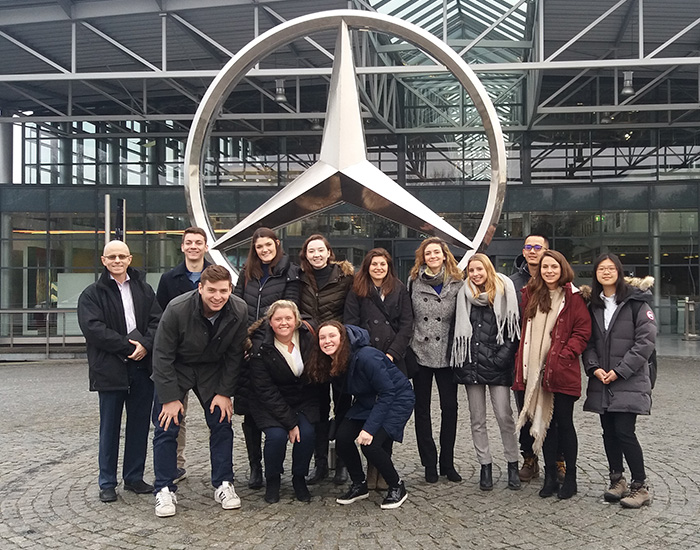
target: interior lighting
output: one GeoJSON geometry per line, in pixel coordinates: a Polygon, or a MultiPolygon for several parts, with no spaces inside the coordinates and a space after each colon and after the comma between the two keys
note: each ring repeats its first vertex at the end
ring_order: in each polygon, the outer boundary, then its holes
{"type": "Polygon", "coordinates": [[[286,103],[287,99],[285,91],[284,79],[276,79],[276,87],[275,96],[274,100],[278,103],[286,103]]]}
{"type": "Polygon", "coordinates": [[[313,131],[319,131],[323,130],[323,126],[321,124],[319,119],[311,119],[311,125],[310,129],[313,131]]]}
{"type": "Polygon", "coordinates": [[[633,71],[623,71],[623,87],[620,92],[620,95],[626,97],[634,96],[636,92],[635,91],[633,85],[633,71]]]}

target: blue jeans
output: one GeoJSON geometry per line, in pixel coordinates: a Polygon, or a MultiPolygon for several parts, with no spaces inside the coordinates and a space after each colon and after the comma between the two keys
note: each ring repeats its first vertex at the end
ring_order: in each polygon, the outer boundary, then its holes
{"type": "MultiPolygon", "coordinates": [[[[266,478],[273,478],[282,474],[288,439],[288,431],[280,427],[271,427],[262,429],[265,434],[264,455],[266,478]]],[[[297,476],[308,476],[309,466],[315,448],[315,431],[314,427],[303,414],[298,414],[298,424],[300,435],[300,442],[294,442],[292,456],[292,475],[297,476]]]]}
{"type": "Polygon", "coordinates": [[[129,390],[109,391],[99,391],[100,426],[98,459],[99,465],[99,476],[98,481],[100,489],[113,488],[117,486],[117,469],[122,413],[126,406],[126,421],[124,455],[122,475],[125,482],[133,483],[143,479],[148,441],[149,425],[149,417],[151,410],[153,390],[153,384],[146,369],[140,369],[130,362],[127,366],[129,381],[129,390]]]}
{"type": "MultiPolygon", "coordinates": [[[[221,411],[217,406],[211,414],[210,409],[212,398],[204,404],[196,390],[194,390],[204,410],[206,422],[210,431],[209,439],[211,468],[211,482],[214,487],[219,487],[223,481],[233,482],[233,432],[230,420],[225,419],[220,423],[221,411]]],[[[177,476],[177,438],[180,428],[172,422],[166,432],[160,425],[158,419],[163,406],[155,393],[153,403],[152,421],[154,426],[153,449],[153,455],[155,476],[154,491],[156,493],[167,486],[172,493],[177,489],[173,481],[177,476]]]]}

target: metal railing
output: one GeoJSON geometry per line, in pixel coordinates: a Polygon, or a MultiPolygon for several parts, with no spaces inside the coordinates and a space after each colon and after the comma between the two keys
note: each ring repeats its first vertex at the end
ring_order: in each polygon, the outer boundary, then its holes
{"type": "Polygon", "coordinates": [[[684,325],[683,340],[696,340],[700,339],[700,335],[697,333],[696,326],[696,302],[688,297],[685,297],[684,308],[684,325]]]}
{"type": "Polygon", "coordinates": [[[77,308],[31,309],[0,309],[0,346],[7,346],[11,348],[21,345],[39,345],[45,348],[47,358],[51,350],[56,351],[56,347],[65,348],[68,344],[81,345],[86,342],[77,326],[77,308]]]}

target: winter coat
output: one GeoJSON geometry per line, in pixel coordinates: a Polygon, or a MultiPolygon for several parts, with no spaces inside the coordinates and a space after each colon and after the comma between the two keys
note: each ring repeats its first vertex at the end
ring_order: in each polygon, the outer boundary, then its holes
{"type": "Polygon", "coordinates": [[[524,257],[521,253],[514,261],[513,270],[514,270],[510,277],[514,284],[522,314],[522,291],[529,281],[531,277],[528,265],[524,257]]]}
{"type": "Polygon", "coordinates": [[[319,290],[314,288],[305,272],[301,274],[302,287],[300,301],[300,309],[301,313],[311,318],[316,323],[320,324],[330,320],[343,321],[343,314],[346,297],[353,284],[354,276],[353,265],[346,261],[336,263],[332,261],[332,272],[327,282],[319,290]]]}
{"type": "Polygon", "coordinates": [[[345,416],[346,418],[365,421],[363,429],[374,436],[380,428],[384,428],[391,439],[398,442],[402,442],[404,428],[413,411],[415,400],[413,389],[407,377],[380,351],[369,345],[369,333],[364,329],[351,325],[346,325],[351,351],[343,392],[353,395],[353,403],[345,416]]]}
{"type": "MultiPolygon", "coordinates": [[[[545,390],[554,393],[561,393],[577,397],[581,396],[581,370],[579,356],[585,349],[591,333],[591,320],[586,305],[577,288],[568,282],[564,287],[564,301],[559,311],[551,337],[551,346],[546,358],[542,378],[542,384],[545,390]]],[[[523,319],[523,327],[521,333],[521,340],[516,358],[516,369],[513,390],[525,391],[525,382],[523,378],[523,347],[529,344],[526,340],[530,331],[526,331],[531,319],[523,319]]],[[[529,298],[527,287],[523,292],[523,300],[522,307],[525,312],[529,298]]]]}
{"type": "Polygon", "coordinates": [[[515,354],[519,344],[519,340],[512,341],[506,336],[503,344],[497,344],[498,329],[493,308],[489,306],[481,306],[471,305],[470,321],[472,325],[471,352],[471,363],[468,358],[463,365],[454,369],[454,378],[456,382],[461,384],[496,385],[512,386],[513,382],[513,375],[515,360],[515,354]]]}
{"type": "Polygon", "coordinates": [[[352,290],[348,293],[345,305],[343,318],[345,323],[362,327],[369,332],[371,345],[387,354],[391,355],[400,371],[406,374],[404,359],[407,347],[412,335],[413,315],[411,301],[405,286],[400,281],[396,281],[396,285],[393,291],[382,299],[376,291],[372,289],[369,296],[361,298],[352,290]]]}
{"type": "Polygon", "coordinates": [[[624,412],[640,414],[650,414],[651,404],[651,384],[649,373],[648,360],[655,347],[656,325],[654,315],[649,305],[652,296],[649,291],[644,292],[635,288],[630,288],[628,296],[619,304],[613,315],[607,331],[604,327],[604,308],[589,305],[592,322],[592,336],[583,355],[584,370],[588,377],[587,397],[583,405],[584,410],[601,414],[607,412],[624,412]],[[599,367],[606,371],[614,370],[619,379],[605,386],[594,374],[599,367]],[[633,319],[633,302],[642,302],[638,309],[637,318],[633,319]]]}
{"type": "Polygon", "coordinates": [[[141,361],[134,361],[127,358],[135,351],[136,346],[130,343],[127,334],[123,304],[120,292],[116,282],[105,268],[98,281],[88,286],[81,294],[78,301],[77,312],[79,325],[86,340],[89,375],[90,391],[117,391],[129,389],[129,382],[127,364],[132,364],[151,372],[151,363],[154,338],[161,314],[161,309],[151,288],[145,281],[145,275],[129,266],[127,273],[130,279],[129,284],[133,300],[137,329],[143,337],[138,340],[149,351],[141,361]]]}
{"type": "Polygon", "coordinates": [[[293,263],[285,253],[270,271],[269,276],[262,284],[259,279],[251,279],[246,284],[245,266],[239,275],[233,294],[243,299],[248,307],[248,324],[250,325],[265,315],[270,305],[276,301],[282,299],[291,301],[298,305],[300,297],[301,287],[300,277],[301,273],[299,266],[293,263]]]}
{"type": "Polygon", "coordinates": [[[410,293],[414,316],[413,333],[410,346],[416,356],[417,362],[423,366],[433,368],[449,368],[449,360],[453,341],[457,294],[464,282],[447,276],[439,296],[434,289],[419,276],[409,282],[410,293]]]}
{"type": "MultiPolygon", "coordinates": [[[[188,277],[189,272],[184,261],[163,274],[159,282],[156,294],[160,307],[164,310],[172,299],[180,295],[193,290],[196,288],[188,277]]],[[[204,259],[203,269],[212,264],[204,259]]]]}
{"type": "Polygon", "coordinates": [[[172,300],[164,312],[156,334],[153,357],[153,379],[156,392],[161,404],[182,399],[189,389],[195,388],[204,404],[216,395],[232,396],[243,355],[243,345],[247,335],[247,307],[241,299],[232,295],[222,309],[214,325],[203,315],[201,298],[198,290],[193,290],[172,300]]]}
{"type": "MultiPolygon", "coordinates": [[[[310,384],[304,373],[299,377],[295,376],[284,357],[274,345],[274,334],[268,322],[264,321],[252,337],[253,345],[249,361],[249,366],[251,398],[249,404],[249,412],[260,429],[271,427],[281,427],[288,431],[298,425],[298,415],[303,413],[310,423],[318,423],[319,417],[318,388],[310,384]]],[[[303,323],[299,329],[299,341],[300,349],[305,366],[308,366],[310,351],[314,343],[314,337],[303,323]]]]}

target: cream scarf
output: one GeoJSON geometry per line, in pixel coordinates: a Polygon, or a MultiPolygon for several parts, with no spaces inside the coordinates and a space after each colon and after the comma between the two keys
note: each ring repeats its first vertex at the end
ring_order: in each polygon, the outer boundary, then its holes
{"type": "MultiPolygon", "coordinates": [[[[476,287],[467,279],[463,284],[457,296],[454,338],[451,363],[452,367],[461,367],[467,359],[471,362],[471,348],[470,344],[473,332],[470,317],[472,305],[481,306],[489,306],[488,296],[485,292],[474,294],[476,287]]],[[[512,341],[520,337],[519,316],[519,311],[516,292],[512,280],[497,272],[497,275],[503,284],[503,292],[498,288],[494,299],[493,308],[496,320],[498,331],[496,343],[500,346],[504,344],[506,336],[512,341]]]]}
{"type": "Polygon", "coordinates": [[[523,375],[525,383],[524,403],[516,425],[517,431],[529,420],[531,424],[530,433],[534,439],[533,450],[536,455],[541,449],[553,414],[554,394],[544,389],[542,385],[542,379],[546,358],[551,346],[551,335],[558,317],[564,306],[564,291],[562,287],[550,292],[551,302],[551,308],[549,312],[545,313],[538,308],[536,315],[527,321],[523,339],[523,375]]]}

